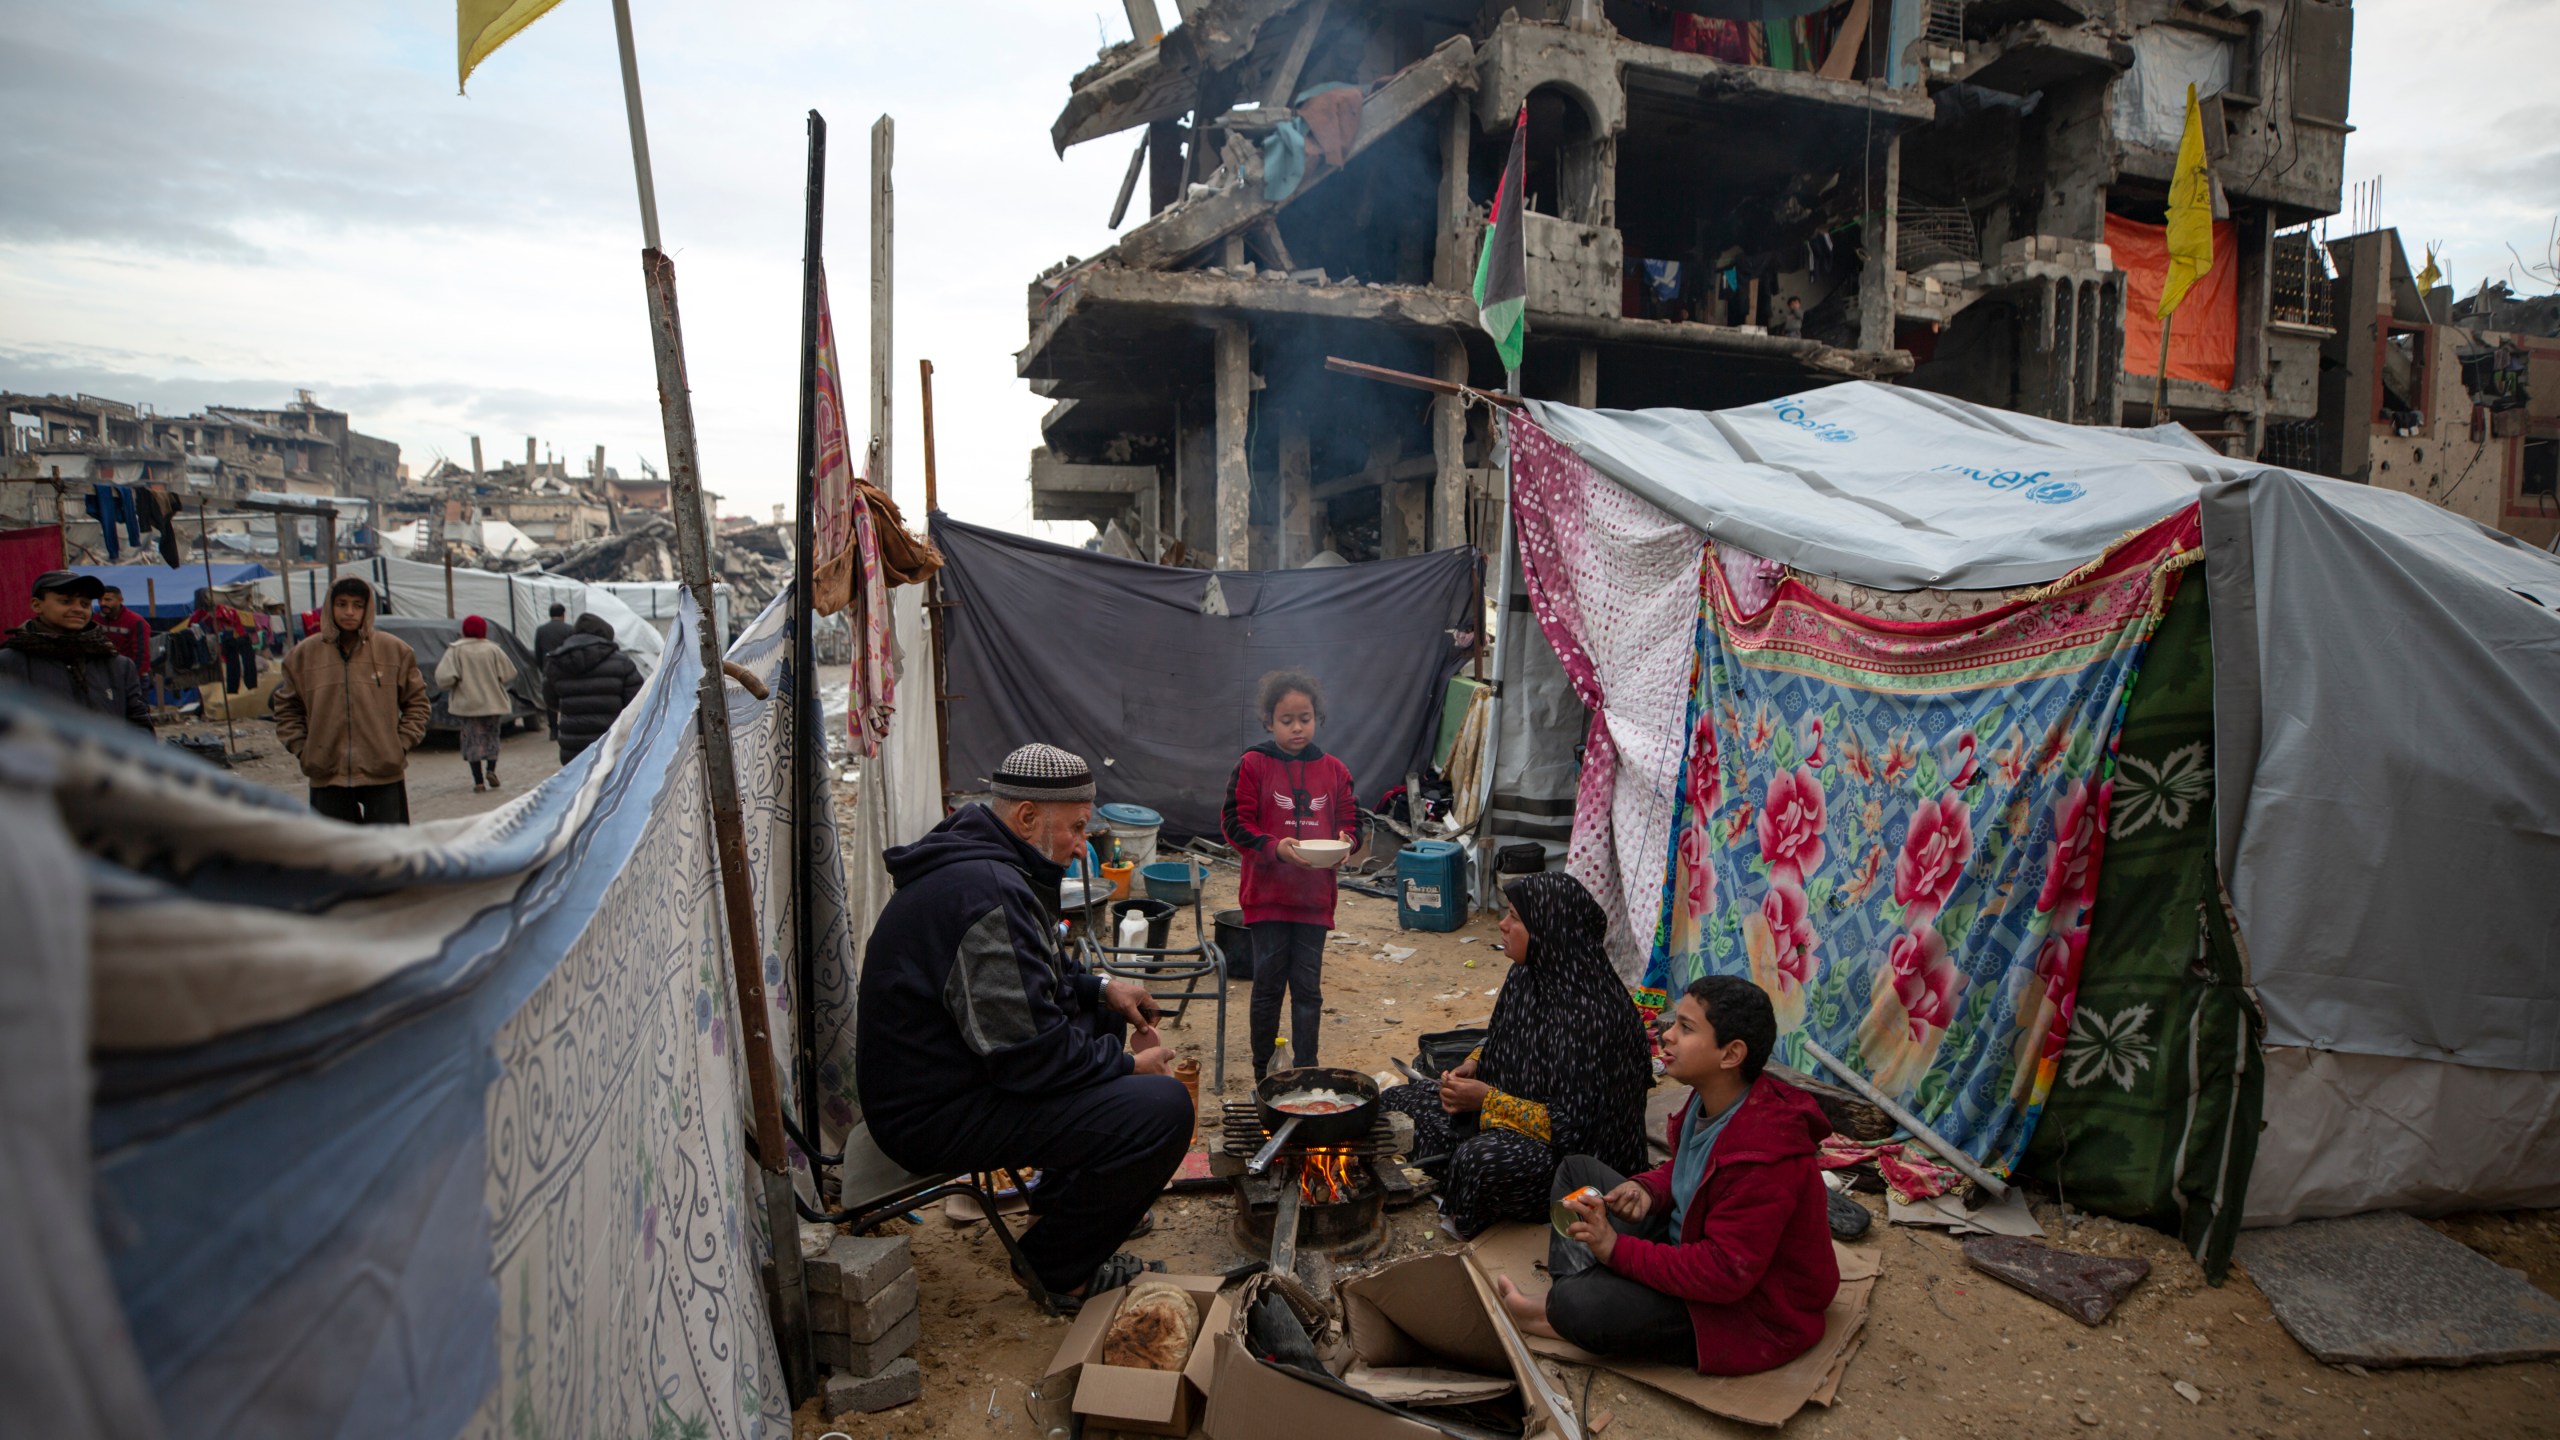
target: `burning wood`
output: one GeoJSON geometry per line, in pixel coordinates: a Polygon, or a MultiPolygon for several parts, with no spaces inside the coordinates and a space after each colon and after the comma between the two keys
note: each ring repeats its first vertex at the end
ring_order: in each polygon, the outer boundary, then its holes
{"type": "Polygon", "coordinates": [[[1357,1162],[1352,1152],[1342,1149],[1314,1149],[1307,1152],[1299,1174],[1298,1184],[1302,1199],[1309,1204],[1332,1204],[1356,1197],[1359,1174],[1357,1162]]]}

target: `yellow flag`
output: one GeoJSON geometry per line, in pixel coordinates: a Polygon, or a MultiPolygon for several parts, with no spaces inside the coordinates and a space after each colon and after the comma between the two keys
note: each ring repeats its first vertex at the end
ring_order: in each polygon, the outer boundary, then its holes
{"type": "Polygon", "coordinates": [[[2192,82],[2188,88],[2186,115],[2170,188],[2166,228],[2166,246],[2170,258],[2157,312],[2164,320],[2172,314],[2195,282],[2211,269],[2213,258],[2211,179],[2196,91],[2192,82]]]}
{"type": "Polygon", "coordinates": [[[2429,246],[2426,252],[2426,265],[2417,278],[2416,285],[2421,297],[2431,293],[2443,276],[2439,268],[2435,247],[2429,246]]]}
{"type": "Polygon", "coordinates": [[[459,85],[463,85],[478,64],[508,40],[556,6],[561,0],[457,0],[459,85]]]}

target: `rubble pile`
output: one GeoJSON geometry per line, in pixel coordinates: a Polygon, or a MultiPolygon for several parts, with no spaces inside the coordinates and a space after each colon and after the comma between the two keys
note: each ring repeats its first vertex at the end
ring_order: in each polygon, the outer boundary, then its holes
{"type": "MultiPolygon", "coordinates": [[[[516,561],[491,559],[490,568],[539,571],[587,582],[673,582],[681,580],[674,522],[663,514],[626,515],[623,532],[545,551],[516,561]]],[[[736,600],[752,611],[764,605],[789,582],[791,571],[788,530],[782,525],[763,525],[715,533],[712,543],[714,579],[732,587],[736,600]]]]}

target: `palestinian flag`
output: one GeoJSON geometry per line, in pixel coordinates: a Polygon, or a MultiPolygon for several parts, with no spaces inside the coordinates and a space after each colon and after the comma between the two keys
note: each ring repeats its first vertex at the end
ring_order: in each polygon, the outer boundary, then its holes
{"type": "Polygon", "coordinates": [[[1507,372],[1519,369],[1525,342],[1526,257],[1522,211],[1525,182],[1526,112],[1524,103],[1518,117],[1475,275],[1473,294],[1482,328],[1493,340],[1507,372]]]}

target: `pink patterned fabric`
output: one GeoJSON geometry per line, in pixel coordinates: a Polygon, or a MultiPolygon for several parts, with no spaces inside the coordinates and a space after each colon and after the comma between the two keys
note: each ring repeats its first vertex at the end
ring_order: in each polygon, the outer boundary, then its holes
{"type": "Polygon", "coordinates": [[[1786,567],[1779,563],[1721,543],[1716,550],[1738,610],[1745,615],[1755,614],[1766,607],[1775,596],[1777,585],[1787,574],[1786,567]]]}
{"type": "Polygon", "coordinates": [[[1610,954],[1622,977],[1632,981],[1644,972],[1658,922],[1685,737],[1686,701],[1695,655],[1696,587],[1707,544],[1700,533],[1600,475],[1523,412],[1510,415],[1511,484],[1514,524],[1533,613],[1593,720],[1587,738],[1567,866],[1610,914],[1610,954]]]}

